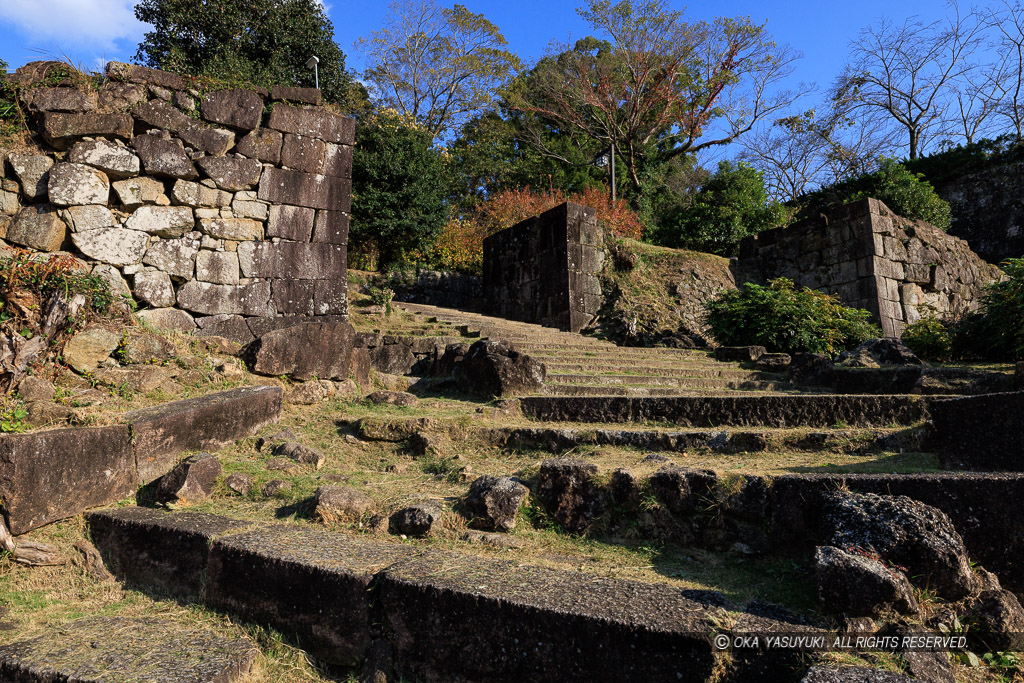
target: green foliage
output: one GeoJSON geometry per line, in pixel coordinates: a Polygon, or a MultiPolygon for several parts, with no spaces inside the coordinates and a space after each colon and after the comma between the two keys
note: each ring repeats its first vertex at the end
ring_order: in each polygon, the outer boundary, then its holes
{"type": "Polygon", "coordinates": [[[722,161],[716,171],[693,197],[692,203],[670,212],[649,237],[650,241],[658,245],[677,248],[688,248],[715,254],[733,254],[742,239],[781,224],[786,216],[785,208],[768,198],[761,173],[748,164],[722,161]]]}
{"type": "Polygon", "coordinates": [[[389,287],[378,288],[377,286],[370,289],[370,300],[373,305],[384,307],[385,316],[390,316],[393,311],[393,302],[395,295],[395,291],[389,287]]]}
{"type": "Polygon", "coordinates": [[[946,361],[951,359],[953,347],[953,337],[945,323],[940,320],[933,315],[928,315],[906,327],[901,337],[904,344],[920,358],[931,361],[946,361]]]}
{"type": "Polygon", "coordinates": [[[1024,257],[1006,260],[1001,266],[1007,279],[987,285],[983,293],[979,310],[975,313],[966,317],[956,329],[956,350],[961,355],[997,360],[1024,360],[1024,257]]]}
{"type": "Polygon", "coordinates": [[[134,59],[145,65],[177,72],[263,86],[284,85],[310,87],[314,85],[314,73],[304,65],[310,57],[317,55],[320,86],[325,102],[338,104],[344,111],[353,111],[360,103],[360,88],[345,69],[345,56],[333,39],[334,29],[321,4],[314,0],[141,0],[135,7],[136,18],[153,26],[139,45],[134,59]]]}
{"type": "Polygon", "coordinates": [[[792,281],[785,278],[778,278],[763,286],[747,283],[742,289],[723,292],[719,297],[707,305],[707,321],[716,340],[723,345],[761,345],[775,352],[813,352],[833,355],[843,350],[855,347],[867,339],[880,336],[880,330],[869,322],[870,312],[841,305],[837,297],[806,288],[797,289],[792,281]]]}
{"type": "Polygon", "coordinates": [[[78,293],[86,298],[85,311],[103,314],[108,312],[115,299],[105,281],[98,276],[84,273],[77,269],[75,259],[66,255],[52,255],[43,261],[33,252],[21,249],[14,249],[9,258],[0,259],[0,297],[6,301],[11,294],[27,290],[36,296],[40,303],[47,301],[54,292],[62,292],[67,298],[78,293]]]}
{"type": "Polygon", "coordinates": [[[8,65],[4,60],[0,59],[0,141],[24,134],[26,130],[24,117],[17,101],[17,94],[15,88],[8,82],[6,77],[8,65]]]}
{"type": "Polygon", "coordinates": [[[912,172],[901,163],[892,159],[883,159],[876,171],[833,185],[803,196],[797,202],[797,218],[804,218],[828,211],[835,206],[868,197],[882,201],[896,214],[906,218],[923,220],[943,230],[948,230],[951,222],[951,211],[948,203],[939,197],[932,186],[921,174],[912,172]]]}
{"type": "Polygon", "coordinates": [[[27,412],[22,405],[6,400],[3,406],[0,410],[0,432],[9,433],[15,433],[27,431],[28,426],[24,421],[27,416],[27,412]]]}
{"type": "Polygon", "coordinates": [[[434,242],[447,218],[447,210],[444,202],[446,193],[446,168],[440,153],[432,147],[433,135],[413,121],[390,110],[383,110],[363,120],[357,130],[353,166],[352,220],[350,245],[357,251],[377,253],[377,268],[382,271],[416,257],[434,242]]]}
{"type": "Polygon", "coordinates": [[[954,148],[902,162],[909,171],[922,176],[934,185],[950,179],[960,177],[998,165],[1021,161],[1024,157],[1024,143],[1011,133],[992,139],[984,139],[965,145],[958,145],[954,148]]]}

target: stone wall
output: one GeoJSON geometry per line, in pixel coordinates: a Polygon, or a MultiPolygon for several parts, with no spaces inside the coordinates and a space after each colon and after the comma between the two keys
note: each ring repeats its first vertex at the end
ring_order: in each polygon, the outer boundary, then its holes
{"type": "Polygon", "coordinates": [[[1016,258],[1024,256],[1024,161],[997,166],[964,176],[950,179],[936,185],[936,192],[950,204],[952,215],[950,233],[967,241],[976,253],[990,263],[998,263],[1007,258],[1016,258]]]}
{"type": "Polygon", "coordinates": [[[599,310],[602,302],[600,283],[598,277],[604,258],[602,228],[598,225],[594,209],[568,202],[486,238],[483,247],[483,288],[485,311],[491,315],[529,322],[576,332],[590,322],[599,310]]]}
{"type": "Polygon", "coordinates": [[[322,108],[318,89],[276,87],[272,92],[235,89],[200,93],[189,79],[167,72],[111,62],[99,88],[61,84],[52,61],[23,66],[10,79],[18,86],[31,128],[32,147],[0,151],[0,236],[7,245],[43,252],[67,252],[145,310],[140,315],[158,327],[213,333],[242,325],[248,317],[328,315],[347,318],[347,255],[354,120],[322,108]]]}
{"type": "Polygon", "coordinates": [[[388,284],[395,292],[395,300],[472,311],[481,310],[483,305],[482,282],[479,276],[455,272],[422,270],[410,276],[400,275],[393,275],[388,284]]]}
{"type": "Polygon", "coordinates": [[[952,236],[922,221],[912,221],[895,215],[880,200],[864,199],[844,206],[828,215],[762,233],[742,242],[740,264],[744,271],[757,273],[764,279],[787,277],[801,285],[835,294],[846,304],[866,309],[873,313],[886,336],[899,337],[906,326],[932,311],[939,317],[955,319],[977,306],[982,286],[1000,277],[1000,271],[973,253],[964,240],[952,236]]]}

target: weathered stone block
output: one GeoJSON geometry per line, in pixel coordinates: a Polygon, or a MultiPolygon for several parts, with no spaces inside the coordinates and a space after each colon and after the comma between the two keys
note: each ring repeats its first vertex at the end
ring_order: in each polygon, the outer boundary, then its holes
{"type": "Polygon", "coordinates": [[[191,161],[185,153],[180,143],[151,135],[143,135],[137,137],[134,142],[135,148],[139,155],[146,173],[152,175],[163,177],[187,179],[196,179],[198,175],[191,161]]]}
{"type": "Polygon", "coordinates": [[[239,275],[239,270],[237,254],[233,252],[221,252],[202,250],[197,254],[196,265],[196,278],[203,282],[230,285],[238,285],[239,275]]]}
{"type": "Polygon", "coordinates": [[[140,169],[140,160],[132,151],[123,146],[107,140],[101,139],[97,140],[79,142],[72,149],[68,157],[68,161],[75,163],[88,165],[98,169],[111,178],[120,179],[137,176],[140,169]]]}
{"type": "Polygon", "coordinates": [[[55,207],[44,204],[39,204],[23,208],[8,228],[6,240],[13,243],[46,252],[53,252],[59,250],[67,231],[67,226],[60,218],[55,207]]]}
{"type": "Polygon", "coordinates": [[[170,201],[165,194],[165,187],[161,182],[153,178],[145,177],[139,177],[115,182],[112,186],[120,203],[128,209],[132,209],[144,204],[153,204],[161,206],[169,205],[170,201]]]}
{"type": "Polygon", "coordinates": [[[246,130],[251,130],[259,126],[263,111],[263,99],[257,94],[249,90],[233,89],[214,92],[207,95],[201,104],[200,109],[203,117],[209,121],[246,130]]]}
{"type": "Polygon", "coordinates": [[[153,243],[147,250],[143,259],[143,263],[153,266],[173,277],[186,280],[193,277],[195,259],[201,243],[198,239],[190,235],[186,235],[180,238],[160,240],[153,243]]]}
{"type": "Polygon", "coordinates": [[[263,277],[279,279],[345,279],[347,275],[347,250],[345,245],[340,245],[313,243],[281,242],[276,244],[259,242],[253,248],[251,273],[253,277],[263,277]]]}
{"type": "Polygon", "coordinates": [[[49,173],[48,186],[48,192],[51,203],[61,206],[100,204],[106,204],[109,198],[110,190],[109,181],[104,173],[86,165],[70,163],[56,163],[49,173]]]}
{"type": "Polygon", "coordinates": [[[131,141],[133,132],[133,120],[128,114],[74,113],[49,112],[44,115],[42,129],[43,138],[51,145],[59,150],[68,149],[81,137],[108,137],[131,141]]]}
{"type": "Polygon", "coordinates": [[[280,163],[283,140],[282,132],[263,128],[259,128],[247,134],[238,144],[237,151],[244,156],[251,158],[258,159],[259,161],[276,165],[280,163]]]}
{"type": "Polygon", "coordinates": [[[326,143],[319,139],[293,134],[286,134],[284,138],[281,156],[281,164],[289,169],[311,173],[322,173],[326,152],[326,143]]]}
{"type": "Polygon", "coordinates": [[[100,89],[98,96],[98,110],[103,113],[119,113],[127,111],[144,102],[147,96],[147,90],[145,86],[139,84],[108,81],[100,89]]]}
{"type": "Polygon", "coordinates": [[[21,183],[21,191],[29,200],[40,200],[46,197],[50,170],[54,164],[53,159],[45,155],[10,153],[7,158],[14,173],[21,183]]]}
{"type": "Polygon", "coordinates": [[[243,316],[231,314],[222,314],[197,318],[196,322],[199,327],[195,332],[195,336],[204,337],[213,336],[222,337],[243,346],[255,338],[243,316]]]}
{"type": "Polygon", "coordinates": [[[314,315],[338,315],[348,319],[347,279],[327,279],[323,280],[314,280],[314,315]]]}
{"type": "Polygon", "coordinates": [[[186,206],[142,206],[133,212],[124,224],[126,228],[136,230],[166,238],[177,238],[194,229],[195,223],[192,209],[186,206]]]}
{"type": "Polygon", "coordinates": [[[231,218],[218,218],[214,219],[203,219],[199,220],[201,232],[219,239],[225,239],[241,241],[262,240],[264,232],[262,223],[253,219],[231,218]]]}
{"type": "Polygon", "coordinates": [[[319,209],[348,212],[351,207],[351,180],[347,179],[275,168],[267,168],[263,173],[259,186],[259,198],[272,203],[281,204],[289,204],[319,209]]]}
{"type": "Polygon", "coordinates": [[[91,230],[115,226],[116,221],[112,213],[105,205],[87,205],[85,206],[73,206],[60,212],[61,217],[65,220],[73,232],[91,230]]]}
{"type": "Polygon", "coordinates": [[[184,90],[187,86],[186,82],[180,75],[169,72],[137,65],[128,64],[120,62],[112,61],[106,64],[106,72],[109,78],[116,81],[128,82],[159,86],[173,90],[184,90]]]}
{"type": "Polygon", "coordinates": [[[305,381],[315,376],[321,379],[344,379],[348,377],[354,333],[352,327],[346,323],[307,323],[271,331],[261,336],[246,349],[246,358],[253,372],[273,376],[287,375],[305,381]]]}
{"type": "Polygon", "coordinates": [[[235,135],[232,131],[221,128],[214,128],[197,126],[179,132],[178,136],[189,146],[211,155],[218,156],[226,154],[235,144],[235,135]]]}
{"type": "Polygon", "coordinates": [[[316,225],[312,238],[312,242],[347,245],[350,221],[349,215],[340,211],[317,210],[316,225]]]}
{"type": "MultiPolygon", "coordinates": [[[[156,329],[173,331],[190,332],[195,329],[196,325],[191,315],[179,309],[171,308],[158,308],[140,311],[137,316],[156,329]]],[[[173,289],[171,295],[173,296],[173,289]]]]}
{"type": "Polygon", "coordinates": [[[272,281],[272,302],[277,313],[289,316],[301,315],[309,316],[314,314],[315,285],[319,281],[309,280],[277,279],[272,281]]]}
{"type": "Polygon", "coordinates": [[[159,271],[143,271],[135,274],[133,291],[135,296],[144,303],[155,308],[162,308],[174,306],[175,297],[170,278],[166,273],[159,271]]]}
{"type": "Polygon", "coordinates": [[[309,242],[313,231],[315,211],[311,208],[283,205],[272,205],[269,210],[269,215],[266,233],[267,237],[278,237],[299,242],[309,242]]]}
{"type": "Polygon", "coordinates": [[[257,282],[246,285],[225,285],[194,281],[188,281],[180,288],[177,296],[178,306],[192,312],[210,315],[226,313],[259,316],[269,314],[270,282],[257,282]]]}
{"type": "Polygon", "coordinates": [[[125,266],[139,263],[147,252],[149,237],[147,233],[135,230],[114,227],[72,233],[71,238],[76,247],[87,257],[116,266],[125,266]]]}
{"type": "Polygon", "coordinates": [[[283,100],[300,103],[314,105],[320,105],[322,100],[321,92],[318,88],[302,87],[274,86],[271,91],[271,99],[279,101],[283,100]]]}
{"type": "Polygon", "coordinates": [[[173,196],[176,201],[189,207],[205,207],[218,208],[230,206],[233,200],[232,194],[223,190],[208,187],[199,183],[185,180],[177,180],[174,185],[173,196]]]}
{"type": "Polygon", "coordinates": [[[347,178],[351,178],[352,168],[352,145],[338,145],[331,143],[327,143],[323,169],[321,172],[326,175],[347,178]]]}
{"type": "Polygon", "coordinates": [[[199,159],[197,164],[202,172],[213,180],[220,189],[233,192],[250,189],[255,186],[259,180],[262,169],[262,165],[259,160],[220,156],[207,156],[199,159]]]}
{"type": "Polygon", "coordinates": [[[23,95],[22,100],[31,111],[42,112],[83,112],[92,111],[97,108],[98,97],[95,91],[85,90],[75,87],[41,87],[34,88],[23,95]]]}
{"type": "Polygon", "coordinates": [[[263,427],[279,420],[283,391],[278,387],[245,387],[200,397],[171,402],[126,414],[124,420],[132,430],[139,478],[146,484],[171,470],[179,454],[189,451],[216,450],[243,438],[253,435],[263,427]]]}
{"type": "Polygon", "coordinates": [[[91,507],[107,504],[131,495],[137,485],[129,432],[123,425],[110,427],[61,429],[28,434],[0,434],[0,498],[10,531],[16,536],[43,525],[78,514],[91,507]]]}
{"type": "Polygon", "coordinates": [[[278,103],[274,105],[267,127],[287,133],[293,133],[318,138],[330,143],[352,144],[354,140],[355,121],[351,118],[337,115],[321,109],[295,107],[278,103]]]}

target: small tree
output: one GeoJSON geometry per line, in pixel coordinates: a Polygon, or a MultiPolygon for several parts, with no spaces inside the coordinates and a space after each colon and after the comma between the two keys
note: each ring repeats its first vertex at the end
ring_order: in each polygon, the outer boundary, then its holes
{"type": "Polygon", "coordinates": [[[913,173],[897,161],[884,158],[878,170],[859,179],[856,183],[858,189],[847,197],[845,201],[853,201],[869,197],[882,201],[895,213],[906,218],[923,220],[943,230],[948,230],[951,224],[951,210],[949,204],[937,195],[933,187],[921,174],[913,173]]]}
{"type": "Polygon", "coordinates": [[[668,215],[649,237],[652,242],[663,246],[688,248],[719,254],[732,254],[743,238],[781,224],[787,214],[782,206],[768,198],[761,173],[748,164],[723,161],[716,172],[695,195],[691,204],[668,215]]]}
{"type": "Polygon", "coordinates": [[[432,147],[433,135],[414,121],[391,110],[383,110],[364,119],[357,128],[355,152],[353,158],[353,184],[351,242],[356,252],[376,253],[380,271],[399,264],[421,254],[431,245],[448,217],[445,202],[445,167],[441,154],[432,147]]]}

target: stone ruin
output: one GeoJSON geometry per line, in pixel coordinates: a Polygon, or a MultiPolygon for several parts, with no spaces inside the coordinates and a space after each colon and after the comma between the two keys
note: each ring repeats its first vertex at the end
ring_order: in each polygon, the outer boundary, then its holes
{"type": "Polygon", "coordinates": [[[866,309],[875,315],[885,336],[899,337],[906,326],[931,313],[940,318],[958,318],[977,306],[983,285],[1000,278],[1000,271],[977,256],[963,240],[949,235],[928,223],[906,219],[896,215],[877,199],[865,199],[842,206],[829,215],[768,231],[747,239],[741,244],[739,267],[753,279],[789,278],[800,285],[838,295],[845,304],[866,309]]]}
{"type": "Polygon", "coordinates": [[[105,82],[96,90],[60,81],[59,62],[34,62],[9,77],[22,95],[36,149],[0,150],[0,237],[9,245],[43,253],[71,253],[82,268],[102,277],[116,294],[133,297],[143,310],[139,316],[157,327],[224,336],[243,343],[278,325],[274,317],[323,316],[347,321],[347,257],[354,120],[328,111],[316,89],[275,87],[273,91],[236,89],[200,93],[189,79],[171,73],[114,62],[108,63],[105,82]]]}

